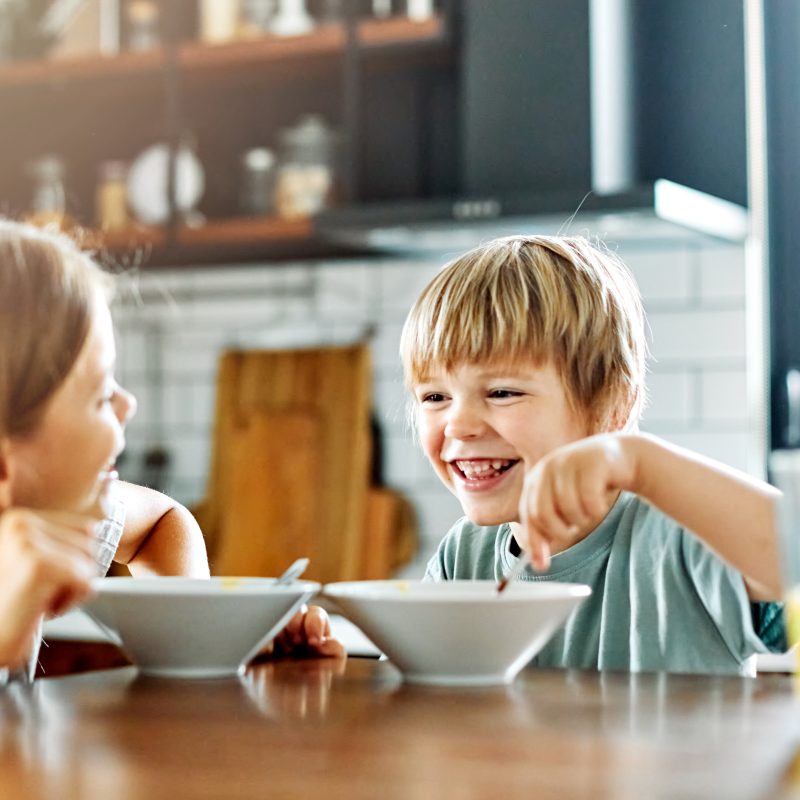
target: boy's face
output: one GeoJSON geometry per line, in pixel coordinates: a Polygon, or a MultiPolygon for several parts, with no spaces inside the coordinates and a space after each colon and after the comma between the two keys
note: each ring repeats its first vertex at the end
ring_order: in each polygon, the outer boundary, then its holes
{"type": "Polygon", "coordinates": [[[468,518],[478,525],[492,525],[518,520],[518,507],[525,471],[553,449],[591,434],[588,422],[571,408],[563,381],[552,364],[537,365],[527,362],[516,362],[513,366],[463,364],[451,371],[435,370],[414,388],[419,436],[425,453],[440,478],[459,500],[468,518]]]}
{"type": "Polygon", "coordinates": [[[124,425],[135,411],[135,399],[116,384],[113,375],[115,351],[111,319],[107,304],[97,297],[92,322],[85,344],[74,366],[48,403],[41,422],[32,433],[10,440],[8,453],[14,465],[11,498],[13,504],[33,508],[87,512],[93,509],[117,457],[124,447],[124,425]]]}

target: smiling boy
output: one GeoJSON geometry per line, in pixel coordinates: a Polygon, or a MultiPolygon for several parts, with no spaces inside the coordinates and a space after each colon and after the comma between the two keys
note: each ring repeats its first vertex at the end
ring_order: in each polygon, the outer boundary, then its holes
{"type": "MultiPolygon", "coordinates": [[[[781,593],[774,524],[775,489],[760,481],[636,430],[643,402],[646,349],[644,314],[633,278],[618,259],[581,238],[518,236],[493,241],[448,264],[425,289],[408,316],[401,339],[401,355],[420,442],[437,475],[461,503],[466,516],[453,526],[427,567],[426,580],[501,579],[525,549],[530,552],[535,569],[527,569],[522,580],[580,582],[591,586],[592,594],[537,656],[538,665],[605,669],[752,674],[752,655],[768,650],[752,624],[751,601],[774,601],[781,593]]],[[[761,604],[760,611],[780,622],[779,607],[761,604]]]]}

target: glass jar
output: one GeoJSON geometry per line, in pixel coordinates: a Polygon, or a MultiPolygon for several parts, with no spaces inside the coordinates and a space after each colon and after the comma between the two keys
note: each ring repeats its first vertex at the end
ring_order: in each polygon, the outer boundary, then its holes
{"type": "Polygon", "coordinates": [[[392,0],[371,0],[371,7],[373,16],[381,19],[389,17],[392,15],[392,0]]]}
{"type": "Polygon", "coordinates": [[[309,217],[317,213],[330,204],[334,185],[334,152],[336,136],[322,118],[316,115],[307,115],[295,127],[284,130],[280,136],[280,152],[279,165],[276,180],[275,203],[277,215],[286,219],[309,217]]]}
{"type": "Polygon", "coordinates": [[[269,31],[271,21],[276,9],[275,4],[275,0],[244,0],[242,7],[242,24],[246,32],[254,34],[262,34],[269,31]]]}
{"type": "Polygon", "coordinates": [[[246,151],[242,157],[242,169],[240,199],[240,208],[243,213],[249,215],[267,215],[273,211],[275,175],[275,156],[272,151],[264,147],[257,147],[246,151]]]}
{"type": "Polygon", "coordinates": [[[101,163],[95,201],[95,214],[97,227],[104,232],[116,231],[124,229],[130,225],[131,220],[128,206],[126,181],[127,175],[127,166],[124,161],[110,160],[101,163]]]}
{"type": "Polygon", "coordinates": [[[27,219],[35,225],[54,225],[58,227],[65,227],[66,211],[66,195],[64,185],[64,162],[56,155],[45,155],[31,163],[29,167],[29,172],[33,180],[33,188],[30,214],[27,219]]]}

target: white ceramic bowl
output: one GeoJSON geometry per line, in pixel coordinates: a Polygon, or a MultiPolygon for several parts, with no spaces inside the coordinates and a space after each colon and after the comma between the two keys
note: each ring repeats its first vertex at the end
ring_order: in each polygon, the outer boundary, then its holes
{"type": "Polygon", "coordinates": [[[158,676],[189,678],[225,677],[240,674],[257,651],[279,632],[302,604],[318,593],[321,584],[305,581],[276,586],[273,578],[213,578],[206,580],[175,577],[143,578],[98,578],[92,583],[96,594],[84,607],[85,611],[120,644],[143,673],[158,676]]]}
{"type": "Polygon", "coordinates": [[[508,683],[538,652],[565,621],[572,610],[590,594],[590,587],[578,584],[513,582],[498,596],[494,581],[450,581],[438,583],[393,580],[334,583],[326,585],[322,592],[384,652],[410,682],[450,685],[486,685],[508,683]]]}

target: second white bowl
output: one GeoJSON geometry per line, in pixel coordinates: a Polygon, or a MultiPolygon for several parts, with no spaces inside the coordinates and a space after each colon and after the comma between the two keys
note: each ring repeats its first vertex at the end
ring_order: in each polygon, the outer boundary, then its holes
{"type": "Polygon", "coordinates": [[[592,592],[588,586],[578,584],[514,582],[499,596],[494,581],[449,581],[438,583],[394,580],[332,583],[325,586],[323,591],[389,658],[410,682],[457,685],[484,685],[508,683],[538,653],[577,605],[592,592]]]}

